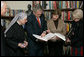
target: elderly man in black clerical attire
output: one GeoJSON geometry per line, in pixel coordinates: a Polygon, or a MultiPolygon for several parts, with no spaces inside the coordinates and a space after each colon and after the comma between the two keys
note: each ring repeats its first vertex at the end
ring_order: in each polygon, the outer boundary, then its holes
{"type": "Polygon", "coordinates": [[[6,44],[6,48],[8,51],[7,52],[7,56],[25,56],[25,52],[28,45],[27,38],[25,34],[24,30],[22,26],[23,25],[27,22],[27,14],[22,12],[20,13],[18,13],[13,19],[6,29],[4,33],[5,34],[6,44]]]}

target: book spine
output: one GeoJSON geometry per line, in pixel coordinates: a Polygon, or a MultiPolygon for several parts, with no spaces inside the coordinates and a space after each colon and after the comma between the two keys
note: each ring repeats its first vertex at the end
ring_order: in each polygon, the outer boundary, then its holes
{"type": "Polygon", "coordinates": [[[59,9],[61,9],[61,1],[59,1],[59,9]]]}
{"type": "Polygon", "coordinates": [[[66,5],[65,1],[63,1],[62,8],[65,9],[66,9],[66,5]]]}
{"type": "Polygon", "coordinates": [[[77,8],[79,8],[79,1],[77,1],[77,8]]]}
{"type": "Polygon", "coordinates": [[[55,9],[57,9],[57,4],[55,0],[55,9]]]}
{"type": "Polygon", "coordinates": [[[46,9],[49,9],[49,1],[46,1],[47,4],[46,9]]]}
{"type": "Polygon", "coordinates": [[[51,9],[51,1],[49,1],[49,9],[51,9]]]}
{"type": "Polygon", "coordinates": [[[71,9],[73,9],[73,1],[71,1],[71,9]]]}
{"type": "Polygon", "coordinates": [[[81,4],[80,3],[80,8],[84,7],[83,6],[83,0],[81,4]]]}
{"type": "Polygon", "coordinates": [[[77,8],[77,1],[75,1],[75,8],[77,8]]]}
{"type": "Polygon", "coordinates": [[[70,20],[70,11],[68,11],[68,20],[70,20]]]}
{"type": "Polygon", "coordinates": [[[54,9],[53,5],[53,1],[51,1],[51,9],[54,9]]]}
{"type": "Polygon", "coordinates": [[[40,5],[42,6],[42,1],[40,1],[40,5]]]}

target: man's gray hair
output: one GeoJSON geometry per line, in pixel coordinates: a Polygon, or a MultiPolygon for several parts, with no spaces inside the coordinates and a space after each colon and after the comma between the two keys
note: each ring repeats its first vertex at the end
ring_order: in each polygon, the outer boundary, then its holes
{"type": "Polygon", "coordinates": [[[4,4],[2,0],[1,3],[1,8],[2,8],[4,4]]]}
{"type": "Polygon", "coordinates": [[[33,11],[36,12],[38,11],[36,10],[43,10],[41,5],[37,4],[33,7],[33,11]]]}
{"type": "Polygon", "coordinates": [[[6,3],[6,1],[1,1],[1,9],[6,3]]]}

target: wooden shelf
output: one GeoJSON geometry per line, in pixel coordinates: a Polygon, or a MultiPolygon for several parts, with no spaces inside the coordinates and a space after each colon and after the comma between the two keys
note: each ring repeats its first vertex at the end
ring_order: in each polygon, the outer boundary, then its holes
{"type": "Polygon", "coordinates": [[[71,20],[64,20],[65,23],[73,23],[75,21],[71,20]]]}
{"type": "Polygon", "coordinates": [[[2,16],[1,19],[9,19],[10,20],[14,18],[14,16],[2,16]]]}
{"type": "MultiPolygon", "coordinates": [[[[62,11],[73,11],[78,8],[72,8],[74,9],[66,8],[68,9],[59,9],[62,11]]],[[[43,9],[43,11],[54,11],[56,9],[43,9]]],[[[84,10],[83,9],[83,8],[79,8],[80,9],[84,10]]]]}

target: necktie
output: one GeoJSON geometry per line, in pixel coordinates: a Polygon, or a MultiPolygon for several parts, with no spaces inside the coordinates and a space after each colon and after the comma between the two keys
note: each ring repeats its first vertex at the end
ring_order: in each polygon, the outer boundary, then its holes
{"type": "Polygon", "coordinates": [[[39,24],[39,27],[41,27],[41,24],[39,18],[37,16],[37,20],[39,24]]]}

